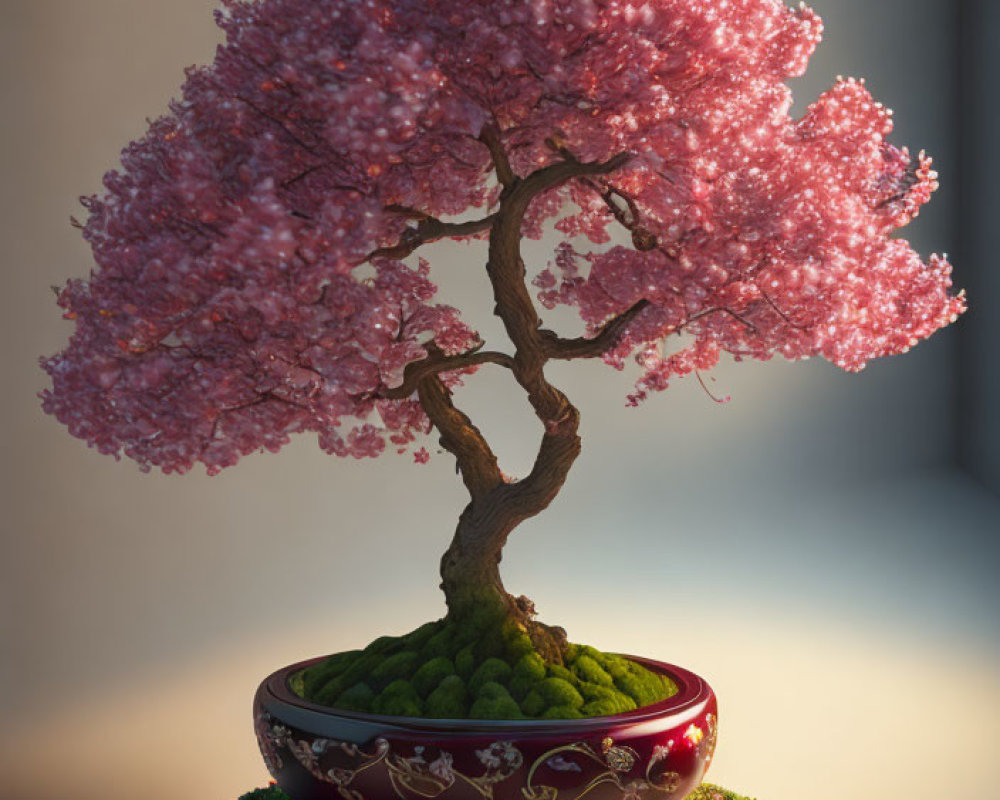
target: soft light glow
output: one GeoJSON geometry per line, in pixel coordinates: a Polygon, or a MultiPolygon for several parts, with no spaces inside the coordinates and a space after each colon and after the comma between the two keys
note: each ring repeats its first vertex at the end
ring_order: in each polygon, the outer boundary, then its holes
{"type": "Polygon", "coordinates": [[[696,745],[700,743],[704,737],[704,733],[701,728],[693,724],[692,723],[684,733],[684,738],[693,745],[696,745]]]}

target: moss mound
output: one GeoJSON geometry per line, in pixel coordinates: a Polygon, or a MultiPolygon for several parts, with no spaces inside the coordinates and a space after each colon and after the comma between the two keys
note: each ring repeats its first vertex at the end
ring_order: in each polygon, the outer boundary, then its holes
{"type": "Polygon", "coordinates": [[[478,629],[457,625],[445,619],[426,624],[404,636],[378,638],[363,649],[336,654],[292,677],[290,686],[298,695],[313,702],[335,708],[402,716],[461,719],[568,719],[621,713],[664,700],[678,691],[672,681],[622,657],[583,645],[569,644],[565,664],[547,663],[535,649],[524,627],[515,622],[494,623],[478,629]]]}

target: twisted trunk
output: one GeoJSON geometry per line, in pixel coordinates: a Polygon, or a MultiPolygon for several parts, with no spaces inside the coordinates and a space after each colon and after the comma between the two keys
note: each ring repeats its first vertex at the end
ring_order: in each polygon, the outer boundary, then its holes
{"type": "Polygon", "coordinates": [[[596,357],[614,345],[622,330],[646,304],[642,302],[612,321],[592,340],[565,340],[543,329],[525,281],[525,269],[520,253],[521,230],[528,205],[539,194],[574,178],[610,173],[629,160],[626,153],[601,163],[582,163],[570,156],[521,179],[511,169],[497,132],[486,129],[481,138],[493,157],[496,173],[503,186],[499,210],[482,222],[490,229],[487,270],[495,300],[495,313],[502,321],[514,347],[514,354],[474,353],[448,358],[432,347],[426,359],[410,365],[399,393],[410,392],[415,385],[421,404],[440,436],[441,445],[454,455],[471,500],[462,513],[452,542],[441,561],[441,577],[450,619],[459,624],[486,626],[515,621],[529,634],[542,657],[560,664],[567,644],[563,629],[543,625],[533,619],[534,608],[528,599],[507,594],[498,571],[506,539],[517,525],[545,509],[558,493],[580,451],[579,413],[565,395],[545,378],[544,366],[552,358],[596,357]],[[544,429],[532,472],[520,481],[508,481],[498,468],[497,459],[479,429],[453,403],[450,391],[437,375],[468,363],[493,363],[510,369],[544,429]]]}
{"type": "Polygon", "coordinates": [[[521,522],[546,508],[564,483],[569,470],[580,451],[580,440],[576,434],[579,418],[575,408],[568,406],[572,432],[565,430],[557,435],[546,434],[535,467],[529,477],[517,483],[503,483],[484,495],[473,499],[462,512],[453,540],[441,560],[441,587],[445,594],[449,617],[459,623],[485,627],[513,620],[529,634],[537,651],[547,660],[562,664],[567,635],[563,629],[542,624],[534,619],[534,606],[526,596],[513,597],[505,590],[499,571],[503,548],[511,531],[521,522]]]}

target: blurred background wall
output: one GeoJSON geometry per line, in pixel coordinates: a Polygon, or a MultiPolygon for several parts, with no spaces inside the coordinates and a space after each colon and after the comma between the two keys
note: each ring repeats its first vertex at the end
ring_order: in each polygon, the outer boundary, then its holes
{"type": "MultiPolygon", "coordinates": [[[[863,796],[998,798],[995,752],[1000,742],[1000,593],[996,582],[997,485],[997,275],[988,252],[996,237],[996,56],[989,48],[997,4],[940,0],[814,0],[828,31],[806,77],[795,83],[798,112],[840,73],[866,77],[874,94],[896,110],[897,141],[935,154],[943,188],[906,234],[924,252],[956,253],[956,285],[968,287],[973,311],[958,325],[902,356],[849,376],[822,362],[725,364],[713,374],[712,392],[734,400],[719,406],[694,382],[681,382],[636,411],[623,407],[632,380],[597,364],[554,365],[553,375],[584,412],[584,452],[558,502],[515,534],[503,560],[508,589],[533,596],[543,619],[566,626],[571,639],[685,664],[713,682],[722,702],[722,736],[711,779],[767,800],[815,800],[863,796]]],[[[0,251],[7,281],[2,297],[2,480],[0,784],[10,799],[231,797],[267,781],[250,730],[249,701],[258,680],[278,666],[324,652],[361,646],[379,634],[403,632],[444,612],[435,570],[465,500],[447,455],[422,468],[394,456],[360,464],[327,457],[306,437],[276,455],[257,455],[216,477],[150,475],[92,452],[39,410],[35,394],[45,383],[35,359],[60,349],[69,333],[48,287],[88,273],[91,254],[67,219],[81,213],[75,198],[99,189],[101,175],[177,91],[185,65],[210,61],[218,39],[211,21],[212,0],[0,0],[0,251]]],[[[457,398],[492,439],[506,471],[521,474],[529,463],[539,432],[521,397],[492,370],[483,370],[457,398]]],[[[468,266],[486,259],[481,246],[440,246],[430,252],[444,300],[462,306],[490,340],[499,339],[484,276],[468,266]]]]}
{"type": "Polygon", "coordinates": [[[957,97],[961,114],[957,141],[961,184],[956,228],[958,253],[968,263],[967,278],[969,291],[983,299],[960,331],[960,396],[957,414],[961,422],[958,451],[961,467],[996,493],[1000,493],[1000,377],[995,347],[1000,340],[1000,271],[996,267],[1000,234],[996,222],[1000,215],[1000,195],[995,187],[1000,168],[997,144],[1000,140],[1000,108],[997,78],[1000,74],[1000,54],[995,45],[995,36],[1000,27],[1000,4],[989,0],[964,0],[955,6],[959,38],[957,97]]]}

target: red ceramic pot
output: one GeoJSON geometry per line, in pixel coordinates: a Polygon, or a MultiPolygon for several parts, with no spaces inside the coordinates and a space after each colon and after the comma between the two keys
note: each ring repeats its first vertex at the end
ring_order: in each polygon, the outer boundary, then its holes
{"type": "Polygon", "coordinates": [[[329,709],[301,699],[289,689],[289,676],[322,659],[299,663],[275,672],[260,685],[254,700],[255,735],[269,770],[283,791],[295,800],[411,800],[440,797],[444,800],[574,800],[586,794],[587,800],[681,800],[700,783],[713,755],[717,733],[717,703],[713,692],[706,682],[686,669],[650,660],[627,656],[652,670],[669,676],[679,688],[679,693],[660,703],[619,715],[569,720],[446,720],[387,716],[329,709]]]}

